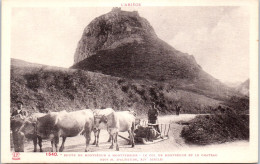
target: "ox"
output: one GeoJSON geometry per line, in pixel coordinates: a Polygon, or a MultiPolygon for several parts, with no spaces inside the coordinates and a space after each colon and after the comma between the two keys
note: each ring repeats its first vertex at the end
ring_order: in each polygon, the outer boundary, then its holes
{"type": "Polygon", "coordinates": [[[39,113],[34,113],[30,116],[25,118],[21,116],[17,115],[17,116],[11,118],[11,128],[13,139],[14,147],[16,152],[24,152],[24,139],[26,138],[32,140],[33,140],[34,148],[34,152],[38,151],[37,150],[37,139],[40,148],[40,152],[42,152],[42,140],[40,136],[37,136],[36,130],[36,126],[35,128],[37,118],[45,115],[47,114],[39,113]]]}
{"type": "Polygon", "coordinates": [[[133,148],[135,145],[134,139],[135,121],[135,117],[132,112],[126,111],[122,111],[118,112],[113,112],[106,116],[103,115],[100,120],[100,123],[104,123],[107,124],[108,131],[110,135],[112,138],[112,143],[110,147],[108,148],[113,149],[114,143],[115,141],[116,146],[116,150],[119,151],[119,148],[117,140],[118,132],[126,132],[126,130],[129,134],[130,141],[133,148]]]}
{"type": "Polygon", "coordinates": [[[59,150],[61,153],[64,149],[64,146],[66,138],[69,137],[73,137],[79,135],[77,134],[82,134],[85,136],[86,140],[86,146],[85,151],[89,151],[88,149],[90,140],[91,138],[91,132],[93,128],[94,121],[94,117],[93,112],[89,109],[84,109],[86,110],[82,110],[70,112],[63,111],[59,112],[51,112],[43,117],[38,118],[36,126],[37,128],[37,134],[42,137],[42,138],[51,140],[52,147],[52,151],[54,151],[54,145],[56,149],[57,152],[58,150],[59,137],[62,137],[62,142],[61,146],[59,150]]]}
{"type": "MultiPolygon", "coordinates": [[[[105,109],[95,109],[94,112],[94,126],[93,130],[95,138],[93,145],[99,146],[99,138],[100,130],[102,129],[106,129],[107,131],[107,125],[103,123],[100,122],[100,118],[103,116],[107,116],[113,112],[115,111],[111,108],[107,108],[105,109]]],[[[111,140],[111,135],[108,140],[109,143],[111,140]]]]}

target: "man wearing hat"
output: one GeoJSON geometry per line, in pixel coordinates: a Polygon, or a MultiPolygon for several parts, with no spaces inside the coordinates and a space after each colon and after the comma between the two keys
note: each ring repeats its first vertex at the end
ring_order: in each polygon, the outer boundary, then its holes
{"type": "MultiPolygon", "coordinates": [[[[148,123],[152,124],[156,124],[157,122],[159,112],[158,108],[157,108],[155,103],[153,101],[152,104],[152,109],[151,107],[148,111],[148,123]]],[[[154,127],[156,131],[160,133],[159,125],[155,125],[154,127]]]]}
{"type": "Polygon", "coordinates": [[[22,105],[23,107],[23,103],[20,101],[18,101],[17,104],[17,110],[14,111],[11,116],[13,116],[11,117],[15,116],[19,114],[23,116],[27,116],[28,115],[27,111],[23,110],[22,105]]]}
{"type": "Polygon", "coordinates": [[[157,108],[155,103],[153,101],[152,104],[152,109],[151,107],[148,111],[148,123],[155,124],[156,124],[157,120],[157,119],[159,112],[157,108]]]}

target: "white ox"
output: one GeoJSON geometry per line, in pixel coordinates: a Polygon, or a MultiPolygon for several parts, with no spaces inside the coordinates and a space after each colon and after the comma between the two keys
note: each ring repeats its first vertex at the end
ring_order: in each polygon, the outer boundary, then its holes
{"type": "MultiPolygon", "coordinates": [[[[111,108],[106,108],[104,109],[96,109],[93,111],[94,115],[94,125],[93,130],[95,138],[94,143],[93,141],[93,145],[99,146],[99,138],[100,130],[103,129],[107,130],[107,125],[105,123],[101,123],[100,120],[101,117],[103,116],[107,116],[113,112],[115,111],[111,108]]],[[[111,137],[109,137],[108,142],[112,141],[111,140],[111,137]]]]}
{"type": "Polygon", "coordinates": [[[73,137],[78,135],[79,134],[84,134],[84,135],[86,139],[86,146],[85,151],[89,151],[88,146],[89,148],[89,144],[91,137],[91,132],[93,128],[94,121],[94,117],[93,112],[89,109],[84,109],[86,110],[82,110],[70,112],[63,111],[59,112],[52,112],[44,116],[37,119],[37,125],[36,123],[37,131],[37,135],[41,136],[44,139],[50,139],[52,144],[52,151],[54,151],[54,144],[57,152],[57,146],[59,142],[59,137],[61,136],[63,140],[60,148],[59,151],[62,152],[64,148],[65,141],[67,137],[73,137]]]}
{"type": "Polygon", "coordinates": [[[133,113],[129,111],[121,111],[119,112],[113,112],[106,116],[104,115],[100,118],[99,123],[100,124],[102,123],[107,124],[108,131],[110,135],[112,138],[112,144],[109,149],[113,149],[114,143],[115,141],[116,146],[116,150],[119,151],[119,148],[117,140],[118,132],[127,132],[129,133],[130,141],[133,148],[135,145],[134,139],[135,121],[135,117],[133,113]]]}

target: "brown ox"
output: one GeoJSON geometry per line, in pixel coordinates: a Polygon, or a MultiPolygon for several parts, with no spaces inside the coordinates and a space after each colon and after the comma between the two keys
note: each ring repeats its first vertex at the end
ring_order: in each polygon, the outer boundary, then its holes
{"type": "Polygon", "coordinates": [[[129,133],[130,141],[133,148],[135,146],[134,137],[135,121],[135,117],[132,112],[126,111],[121,111],[119,112],[113,112],[107,116],[105,116],[103,115],[100,120],[100,123],[104,123],[107,124],[108,130],[109,133],[112,138],[112,144],[109,149],[113,149],[114,143],[115,141],[116,146],[116,150],[119,151],[119,148],[117,140],[118,132],[127,132],[129,133]]]}
{"type": "Polygon", "coordinates": [[[86,146],[85,151],[89,151],[88,148],[91,137],[91,132],[93,128],[94,117],[93,112],[89,109],[84,109],[86,110],[82,110],[71,112],[62,111],[60,112],[51,112],[43,117],[39,118],[37,121],[37,134],[43,138],[46,139],[50,139],[51,141],[52,147],[52,151],[54,151],[54,145],[56,149],[57,152],[58,150],[59,137],[61,136],[63,140],[61,146],[59,150],[61,153],[64,149],[64,145],[67,137],[73,137],[83,133],[86,139],[86,146]]]}
{"type": "Polygon", "coordinates": [[[38,117],[41,117],[45,115],[46,114],[40,113],[35,113],[30,116],[25,118],[25,117],[18,115],[15,116],[11,118],[11,128],[13,139],[13,141],[15,152],[24,152],[24,142],[25,138],[32,140],[33,140],[34,148],[34,152],[38,151],[37,150],[37,139],[40,149],[41,153],[42,151],[42,140],[40,136],[37,136],[35,124],[38,117]]]}

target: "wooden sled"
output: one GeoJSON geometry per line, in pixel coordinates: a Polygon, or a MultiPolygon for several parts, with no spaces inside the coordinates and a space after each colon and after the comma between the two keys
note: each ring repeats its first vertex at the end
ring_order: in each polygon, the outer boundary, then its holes
{"type": "Polygon", "coordinates": [[[148,136],[144,137],[135,136],[135,140],[137,144],[138,143],[145,144],[145,145],[157,143],[165,140],[169,139],[169,135],[168,135],[170,128],[170,124],[152,124],[148,123],[147,125],[146,123],[146,127],[153,127],[157,126],[158,127],[160,131],[159,136],[155,137],[157,138],[152,139],[148,139],[148,136]]]}
{"type": "MultiPolygon", "coordinates": [[[[158,127],[160,131],[159,136],[155,137],[157,138],[151,139],[149,140],[148,138],[138,137],[135,135],[134,138],[136,143],[138,143],[145,144],[145,145],[157,143],[165,140],[169,139],[169,135],[168,135],[170,128],[170,124],[152,124],[148,123],[143,125],[145,126],[143,127],[147,127],[151,126],[153,127],[157,126],[158,127]]],[[[130,142],[130,139],[123,136],[119,134],[118,133],[118,137],[119,137],[129,142],[130,142]]]]}
{"type": "Polygon", "coordinates": [[[167,136],[163,137],[159,137],[158,139],[153,139],[155,140],[150,141],[145,138],[141,138],[141,137],[135,139],[139,142],[139,143],[147,145],[156,143],[169,139],[169,137],[167,136]]]}

